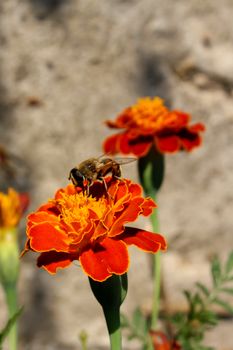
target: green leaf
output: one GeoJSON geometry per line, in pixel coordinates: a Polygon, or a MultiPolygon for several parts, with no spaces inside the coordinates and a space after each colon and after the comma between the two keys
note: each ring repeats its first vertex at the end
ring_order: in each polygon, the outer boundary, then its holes
{"type": "Polygon", "coordinates": [[[209,289],[204,285],[202,283],[198,282],[196,282],[196,285],[203,294],[208,297],[210,293],[209,289]]]}
{"type": "Polygon", "coordinates": [[[0,337],[0,346],[1,346],[3,342],[8,335],[12,327],[15,323],[22,312],[23,308],[22,306],[8,321],[6,325],[2,331],[1,330],[0,337]]]}
{"type": "Polygon", "coordinates": [[[213,301],[214,303],[219,305],[228,312],[228,313],[233,314],[233,307],[225,301],[222,300],[218,298],[215,298],[213,301]]]}
{"type": "Polygon", "coordinates": [[[233,294],[233,288],[223,287],[225,288],[222,288],[221,287],[220,292],[223,292],[229,294],[233,294]]]}
{"type": "Polygon", "coordinates": [[[218,257],[215,257],[212,262],[211,270],[212,274],[212,278],[214,286],[218,286],[221,281],[221,267],[220,262],[218,257]]]}
{"type": "Polygon", "coordinates": [[[191,304],[192,303],[192,299],[191,292],[187,291],[189,290],[184,290],[183,292],[186,297],[187,301],[191,304]]]}
{"type": "Polygon", "coordinates": [[[208,310],[204,310],[200,312],[198,316],[198,320],[203,324],[215,325],[219,322],[218,321],[216,314],[213,312],[208,310]]]}
{"type": "Polygon", "coordinates": [[[133,328],[137,330],[137,333],[141,333],[139,334],[143,335],[147,333],[147,322],[145,317],[139,308],[138,308],[134,311],[132,321],[133,328]]]}
{"type": "Polygon", "coordinates": [[[229,256],[226,263],[225,270],[225,271],[227,275],[232,271],[233,267],[233,251],[232,251],[229,256]]]}

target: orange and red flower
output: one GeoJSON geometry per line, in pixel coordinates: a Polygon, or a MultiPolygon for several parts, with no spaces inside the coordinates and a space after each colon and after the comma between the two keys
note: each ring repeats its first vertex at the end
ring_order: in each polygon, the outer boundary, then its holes
{"type": "Polygon", "coordinates": [[[29,202],[29,198],[27,194],[25,193],[20,194],[10,187],[7,194],[0,192],[0,228],[12,228],[17,226],[23,214],[27,207],[29,202]]]}
{"type": "Polygon", "coordinates": [[[139,215],[149,216],[156,205],[151,198],[142,198],[142,191],[140,186],[128,180],[113,180],[110,176],[105,179],[106,186],[97,180],[91,187],[89,196],[80,188],[70,184],[66,187],[57,191],[54,198],[28,217],[27,232],[28,239],[24,251],[31,250],[40,253],[37,264],[45,269],[50,273],[56,273],[57,268],[64,268],[68,266],[75,260],[79,260],[84,272],[94,280],[103,282],[113,274],[121,275],[127,271],[129,266],[129,259],[127,246],[132,244],[145,251],[153,253],[166,249],[166,242],[161,235],[130,227],[124,227],[126,223],[135,221],[139,215]]]}
{"type": "Polygon", "coordinates": [[[105,153],[113,155],[118,153],[127,154],[133,154],[139,157],[145,156],[149,151],[153,144],[160,153],[167,153],[175,152],[179,150],[183,150],[190,151],[201,144],[200,132],[204,132],[205,128],[201,122],[189,126],[190,115],[179,110],[170,111],[164,104],[162,99],[156,97],[154,98],[143,98],[138,100],[137,104],[127,108],[117,117],[116,121],[105,121],[110,128],[123,129],[120,133],[114,134],[106,139],[103,146],[105,153]]]}
{"type": "Polygon", "coordinates": [[[151,330],[150,335],[151,333],[152,343],[155,350],[181,350],[181,345],[175,340],[169,340],[165,334],[163,332],[159,331],[152,331],[151,330]]]}

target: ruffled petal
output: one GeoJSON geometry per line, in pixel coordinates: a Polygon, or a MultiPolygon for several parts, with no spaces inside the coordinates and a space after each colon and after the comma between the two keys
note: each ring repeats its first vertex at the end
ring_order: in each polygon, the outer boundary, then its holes
{"type": "Polygon", "coordinates": [[[58,190],[57,191],[55,195],[55,200],[62,198],[64,193],[67,194],[71,195],[76,194],[76,193],[81,191],[81,189],[80,188],[73,185],[74,184],[70,184],[68,185],[64,188],[62,188],[58,190]]]}
{"type": "Polygon", "coordinates": [[[119,151],[117,152],[121,152],[123,154],[127,154],[132,153],[132,151],[129,144],[129,139],[126,131],[125,133],[119,134],[118,143],[119,141],[119,151]]]}
{"type": "Polygon", "coordinates": [[[157,148],[161,153],[166,152],[167,152],[171,153],[176,152],[179,150],[180,146],[179,138],[175,135],[170,135],[168,136],[155,136],[155,143],[157,148]]]}
{"type": "Polygon", "coordinates": [[[99,244],[81,253],[80,258],[80,262],[86,274],[94,280],[101,282],[105,280],[113,274],[121,275],[125,273],[128,269],[129,263],[129,259],[127,247],[125,243],[120,241],[117,241],[107,238],[99,244]]]}
{"type": "Polygon", "coordinates": [[[69,243],[68,238],[66,232],[56,228],[52,225],[50,223],[42,222],[42,223],[32,226],[28,231],[28,236],[30,240],[30,245],[32,249],[38,252],[45,252],[50,250],[54,250],[60,252],[68,252],[69,250],[69,243]]]}
{"type": "Polygon", "coordinates": [[[142,215],[147,216],[148,216],[152,213],[153,209],[157,207],[157,206],[154,201],[150,198],[146,198],[143,203],[141,207],[142,209],[142,215]]]}
{"type": "Polygon", "coordinates": [[[58,223],[59,221],[56,215],[51,215],[51,214],[45,211],[38,211],[34,213],[33,213],[28,216],[28,222],[34,224],[36,224],[44,222],[58,223]]]}
{"type": "Polygon", "coordinates": [[[159,234],[146,231],[131,227],[126,227],[124,233],[120,236],[116,238],[121,239],[128,245],[134,245],[143,250],[147,252],[155,253],[159,250],[166,250],[167,245],[165,240],[163,236],[159,234]]]}
{"type": "Polygon", "coordinates": [[[115,135],[108,137],[105,141],[103,145],[104,152],[107,154],[111,154],[113,155],[118,153],[119,151],[119,139],[121,134],[115,134],[115,135]]]}
{"type": "Polygon", "coordinates": [[[198,130],[199,126],[195,125],[191,128],[188,128],[181,131],[179,135],[180,137],[180,139],[181,147],[187,151],[191,151],[193,148],[198,147],[201,143],[201,138],[197,131],[194,131],[196,127],[198,130]]]}
{"type": "Polygon", "coordinates": [[[30,199],[29,200],[29,195],[26,193],[22,193],[20,194],[19,195],[20,202],[21,208],[21,212],[24,213],[28,207],[30,199]]]}
{"type": "Polygon", "coordinates": [[[114,222],[111,228],[110,228],[108,236],[110,237],[114,237],[120,234],[124,231],[124,229],[123,225],[128,222],[132,222],[136,220],[141,212],[142,212],[141,206],[145,200],[141,197],[137,197],[127,205],[119,216],[114,222]]]}
{"type": "Polygon", "coordinates": [[[43,253],[38,257],[37,264],[38,267],[42,267],[46,270],[51,274],[55,274],[57,269],[60,268],[64,268],[69,266],[73,261],[74,260],[78,260],[78,256],[73,254],[59,252],[53,251],[48,251],[50,252],[45,252],[43,253]]]}
{"type": "Polygon", "coordinates": [[[119,128],[117,129],[128,128],[132,123],[131,110],[130,106],[129,108],[127,108],[119,115],[115,121],[111,120],[108,120],[105,122],[108,127],[113,128],[119,128]]]}
{"type": "Polygon", "coordinates": [[[128,154],[132,153],[136,156],[141,157],[147,154],[152,144],[152,140],[153,140],[152,136],[140,136],[134,139],[129,138],[128,134],[127,133],[123,133],[119,139],[119,146],[120,152],[124,154],[128,154]]]}
{"type": "Polygon", "coordinates": [[[172,110],[169,114],[168,122],[165,121],[165,123],[164,127],[167,128],[177,130],[175,129],[180,129],[186,126],[190,120],[191,119],[190,115],[181,111],[175,110],[173,112],[172,110]]]}
{"type": "Polygon", "coordinates": [[[196,123],[189,127],[189,130],[192,132],[204,132],[205,130],[206,129],[204,124],[200,123],[196,123]]]}
{"type": "Polygon", "coordinates": [[[136,196],[141,196],[142,194],[142,188],[139,184],[133,183],[130,181],[126,180],[128,184],[129,190],[130,194],[131,192],[132,198],[138,197],[136,196]]]}

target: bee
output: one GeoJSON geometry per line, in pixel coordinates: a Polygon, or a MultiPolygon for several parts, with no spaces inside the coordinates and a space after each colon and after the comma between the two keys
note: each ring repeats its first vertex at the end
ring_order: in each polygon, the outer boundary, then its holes
{"type": "Polygon", "coordinates": [[[107,174],[111,174],[113,178],[121,178],[121,169],[120,165],[127,164],[136,160],[136,158],[113,158],[106,156],[102,156],[98,158],[90,158],[82,162],[78,165],[70,170],[69,178],[76,187],[78,186],[80,187],[87,186],[87,191],[89,194],[89,188],[95,180],[99,180],[103,182],[106,189],[107,190],[106,184],[104,178],[107,174]]]}

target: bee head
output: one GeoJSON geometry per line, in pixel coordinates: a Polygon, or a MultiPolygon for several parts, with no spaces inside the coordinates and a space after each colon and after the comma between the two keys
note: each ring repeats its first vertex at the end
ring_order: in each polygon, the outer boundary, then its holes
{"type": "Polygon", "coordinates": [[[80,186],[81,188],[85,179],[84,175],[76,168],[75,168],[71,169],[71,170],[69,174],[69,178],[68,179],[72,181],[75,186],[80,186]]]}

